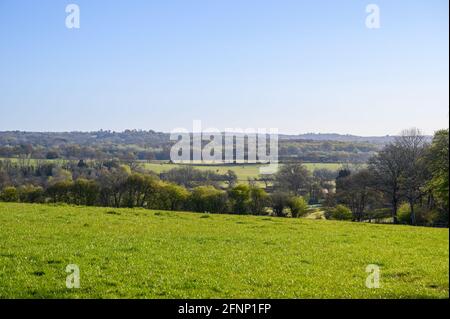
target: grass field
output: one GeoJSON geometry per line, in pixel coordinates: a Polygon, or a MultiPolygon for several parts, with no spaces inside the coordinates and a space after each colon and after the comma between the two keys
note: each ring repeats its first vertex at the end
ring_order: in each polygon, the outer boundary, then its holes
{"type": "Polygon", "coordinates": [[[316,220],[228,215],[212,215],[143,210],[0,203],[0,298],[229,298],[233,297],[276,298],[449,298],[449,233],[447,229],[337,222],[316,220]],[[364,271],[369,263],[381,266],[380,279],[381,288],[371,290],[364,285],[368,274],[364,271]],[[67,264],[76,264],[80,267],[81,289],[66,289],[67,264]]]}
{"type": "MultiPolygon", "coordinates": [[[[216,165],[200,165],[192,164],[192,166],[200,170],[208,170],[213,171],[219,174],[225,174],[229,170],[234,171],[238,177],[239,181],[247,181],[248,178],[258,178],[260,174],[259,169],[262,165],[257,164],[229,165],[224,164],[216,165]]],[[[147,169],[159,174],[159,173],[164,172],[177,167],[181,167],[184,165],[167,163],[167,162],[156,163],[150,162],[152,163],[143,163],[142,165],[147,169]]],[[[325,168],[335,171],[337,171],[342,165],[338,163],[303,163],[309,170],[313,171],[314,169],[325,168]]]]}

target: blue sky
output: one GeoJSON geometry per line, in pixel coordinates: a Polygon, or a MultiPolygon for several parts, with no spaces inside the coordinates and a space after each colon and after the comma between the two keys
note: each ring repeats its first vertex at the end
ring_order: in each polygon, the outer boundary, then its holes
{"type": "Polygon", "coordinates": [[[109,129],[118,131],[130,128],[169,131],[178,127],[192,128],[192,120],[202,120],[204,127],[278,128],[283,133],[332,132],[365,135],[397,134],[404,128],[417,127],[430,134],[440,128],[448,127],[449,101],[448,0],[390,0],[386,1],[332,0],[289,1],[283,0],[167,0],[126,1],[80,0],[0,0],[0,130],[60,131],[109,129]],[[67,29],[65,25],[65,6],[74,2],[80,6],[80,29],[67,29]],[[375,2],[381,9],[381,29],[367,29],[365,6],[375,2]]]}

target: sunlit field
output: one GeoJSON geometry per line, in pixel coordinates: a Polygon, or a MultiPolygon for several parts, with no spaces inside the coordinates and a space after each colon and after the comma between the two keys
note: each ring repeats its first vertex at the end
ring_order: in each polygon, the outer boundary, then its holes
{"type": "Polygon", "coordinates": [[[423,298],[449,298],[449,231],[445,229],[268,217],[206,214],[128,209],[0,203],[0,298],[423,298]],[[67,264],[76,264],[80,270],[80,289],[66,289],[67,264]],[[380,266],[380,288],[366,288],[366,268],[370,263],[380,266]]]}
{"type": "MultiPolygon", "coordinates": [[[[265,166],[258,164],[246,164],[238,165],[240,164],[230,165],[223,164],[215,165],[204,165],[188,164],[196,169],[203,170],[209,170],[215,172],[219,174],[225,174],[229,170],[234,171],[238,177],[238,179],[242,181],[246,181],[250,178],[258,178],[260,175],[260,167],[265,166]]],[[[173,164],[165,162],[151,162],[141,164],[147,169],[153,171],[157,173],[165,172],[171,169],[178,167],[183,167],[183,164],[173,164]]],[[[315,169],[320,169],[325,168],[333,171],[337,171],[343,165],[338,163],[303,163],[311,172],[315,169]]]]}

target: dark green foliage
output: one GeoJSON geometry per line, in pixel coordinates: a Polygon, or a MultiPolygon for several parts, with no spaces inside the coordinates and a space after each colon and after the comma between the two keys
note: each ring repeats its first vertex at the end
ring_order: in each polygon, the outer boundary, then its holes
{"type": "Polygon", "coordinates": [[[11,186],[10,187],[6,187],[1,191],[0,196],[0,200],[6,202],[17,202],[19,198],[19,196],[16,188],[11,186]]]}
{"type": "Polygon", "coordinates": [[[199,212],[220,213],[225,213],[229,212],[229,206],[226,192],[217,189],[211,186],[200,186],[195,188],[194,188],[190,196],[190,205],[193,211],[199,212]]]}
{"type": "Polygon", "coordinates": [[[274,214],[279,217],[284,217],[285,215],[284,209],[287,207],[289,202],[290,196],[288,193],[284,192],[276,192],[271,195],[271,203],[274,214]]]}
{"type": "Polygon", "coordinates": [[[351,210],[347,207],[343,205],[337,205],[336,207],[327,209],[325,212],[325,216],[327,219],[340,220],[345,220],[347,221],[352,220],[353,216],[351,210]]]}
{"type": "Polygon", "coordinates": [[[306,194],[309,190],[311,184],[312,178],[310,171],[306,167],[300,163],[289,163],[280,167],[279,170],[275,176],[275,181],[276,187],[284,191],[290,192],[296,195],[301,195],[306,194]]]}
{"type": "Polygon", "coordinates": [[[249,207],[251,199],[250,198],[250,188],[249,186],[244,184],[240,184],[232,188],[229,192],[229,197],[231,201],[232,209],[233,212],[239,214],[245,214],[249,213],[249,207]]]}
{"type": "Polygon", "coordinates": [[[441,206],[448,208],[449,206],[449,129],[436,132],[427,157],[427,161],[429,165],[432,177],[429,183],[430,188],[434,191],[435,196],[441,206]]]}
{"type": "Polygon", "coordinates": [[[289,207],[291,214],[291,216],[295,218],[305,216],[308,212],[308,205],[306,201],[301,197],[295,196],[293,196],[288,199],[287,206],[289,207]]]}

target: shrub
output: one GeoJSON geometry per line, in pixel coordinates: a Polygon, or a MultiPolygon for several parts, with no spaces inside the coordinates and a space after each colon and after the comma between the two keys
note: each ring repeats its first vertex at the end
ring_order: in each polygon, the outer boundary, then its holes
{"type": "Polygon", "coordinates": [[[247,185],[241,184],[232,188],[229,193],[229,196],[231,200],[233,212],[239,214],[244,214],[249,212],[250,196],[250,187],[247,185]]]}
{"type": "Polygon", "coordinates": [[[20,202],[33,203],[39,203],[44,201],[44,191],[42,187],[38,186],[29,185],[25,185],[18,188],[18,194],[20,202]]]}
{"type": "Polygon", "coordinates": [[[167,183],[163,182],[160,183],[159,196],[159,203],[160,209],[171,210],[182,210],[187,206],[186,203],[188,199],[190,194],[188,190],[182,186],[177,185],[172,183],[167,183]]]}
{"type": "Polygon", "coordinates": [[[410,208],[408,203],[402,203],[399,207],[397,213],[398,222],[402,224],[409,224],[410,222],[410,208]]]}
{"type": "MultiPolygon", "coordinates": [[[[436,222],[440,222],[440,215],[438,211],[429,209],[418,205],[415,205],[414,207],[416,215],[416,223],[419,225],[431,225],[436,222]]],[[[400,205],[397,213],[398,215],[398,219],[399,223],[406,224],[411,224],[411,211],[410,207],[408,203],[404,203],[400,205]]]]}
{"type": "Polygon", "coordinates": [[[5,187],[0,194],[0,200],[7,202],[17,202],[19,199],[18,193],[16,188],[12,186],[10,187],[5,187]]]}
{"type": "Polygon", "coordinates": [[[72,188],[73,183],[70,181],[61,181],[53,184],[48,187],[46,191],[46,195],[50,197],[54,204],[55,203],[60,202],[64,202],[69,203],[70,201],[70,192],[72,188]]]}
{"type": "Polygon", "coordinates": [[[288,200],[287,205],[289,208],[291,212],[292,217],[297,218],[295,217],[300,217],[305,216],[308,212],[308,205],[306,201],[301,197],[293,196],[288,200]]]}
{"type": "Polygon", "coordinates": [[[72,185],[70,190],[72,195],[72,199],[75,204],[80,205],[94,205],[98,196],[99,192],[99,188],[95,181],[81,178],[78,178],[72,185]]]}
{"type": "Polygon", "coordinates": [[[340,220],[352,220],[352,214],[351,210],[347,207],[343,205],[337,205],[336,207],[329,209],[325,211],[325,216],[327,219],[340,220]]]}
{"type": "Polygon", "coordinates": [[[191,194],[190,199],[192,210],[199,212],[220,213],[224,213],[228,212],[228,202],[226,193],[217,189],[212,186],[200,186],[193,189],[191,194]]]}
{"type": "Polygon", "coordinates": [[[288,193],[278,192],[275,193],[271,195],[271,200],[273,212],[276,216],[281,217],[285,217],[284,210],[287,207],[288,203],[290,197],[288,193]]]}
{"type": "Polygon", "coordinates": [[[266,208],[269,204],[270,203],[268,194],[266,193],[264,189],[255,186],[251,186],[250,189],[250,198],[249,209],[251,214],[258,215],[262,215],[266,213],[266,208]]]}

